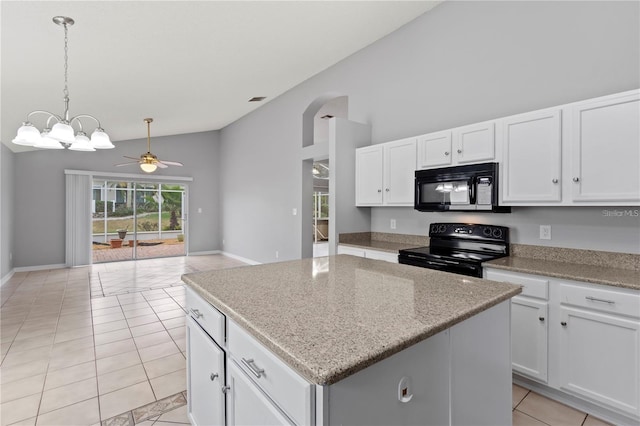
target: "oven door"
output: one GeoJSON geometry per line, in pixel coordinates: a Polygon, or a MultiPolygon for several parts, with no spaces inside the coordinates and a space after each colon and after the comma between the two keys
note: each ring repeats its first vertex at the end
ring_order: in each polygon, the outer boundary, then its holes
{"type": "Polygon", "coordinates": [[[446,272],[475,277],[482,277],[482,268],[480,264],[467,263],[463,262],[458,262],[444,261],[437,259],[427,259],[400,253],[398,257],[399,263],[409,265],[446,272]]]}
{"type": "Polygon", "coordinates": [[[414,206],[416,210],[423,211],[471,210],[476,210],[475,179],[473,175],[433,175],[429,173],[424,173],[420,177],[416,171],[415,188],[415,201],[414,206]]]}

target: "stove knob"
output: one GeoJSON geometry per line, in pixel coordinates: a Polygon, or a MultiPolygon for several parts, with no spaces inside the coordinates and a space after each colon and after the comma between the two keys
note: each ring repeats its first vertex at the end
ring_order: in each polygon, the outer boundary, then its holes
{"type": "Polygon", "coordinates": [[[436,234],[438,230],[438,227],[435,225],[431,225],[430,230],[430,231],[432,234],[436,234]]]}
{"type": "Polygon", "coordinates": [[[440,225],[439,229],[438,230],[439,233],[443,233],[446,232],[447,227],[445,226],[447,225],[440,225]]]}
{"type": "Polygon", "coordinates": [[[499,228],[495,228],[492,233],[493,237],[496,238],[502,238],[503,233],[501,229],[499,228]]]}
{"type": "Polygon", "coordinates": [[[487,237],[490,237],[491,235],[491,228],[485,227],[483,230],[483,235],[487,237]]]}

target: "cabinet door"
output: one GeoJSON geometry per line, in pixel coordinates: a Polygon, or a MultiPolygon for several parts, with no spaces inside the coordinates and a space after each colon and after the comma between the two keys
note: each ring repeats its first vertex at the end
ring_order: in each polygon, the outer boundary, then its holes
{"type": "Polygon", "coordinates": [[[229,363],[229,384],[228,415],[229,425],[257,425],[261,426],[282,425],[292,425],[293,423],[284,415],[280,411],[245,374],[236,365],[233,361],[229,363]]]}
{"type": "Polygon", "coordinates": [[[442,132],[432,133],[418,137],[417,144],[418,158],[417,165],[418,169],[430,168],[440,166],[452,165],[452,157],[451,153],[452,143],[452,138],[451,131],[444,131],[442,132]]]}
{"type": "Polygon", "coordinates": [[[561,111],[557,109],[551,109],[521,115],[504,119],[501,123],[504,162],[501,179],[502,200],[505,204],[514,203],[527,204],[532,203],[559,202],[561,198],[561,111]]]}
{"type": "Polygon", "coordinates": [[[555,325],[560,328],[559,345],[559,376],[561,388],[571,392],[608,405],[636,416],[640,415],[640,373],[639,369],[640,357],[640,326],[638,322],[624,319],[620,317],[564,307],[561,307],[561,324],[555,325]]]}
{"type": "Polygon", "coordinates": [[[639,202],[640,198],[640,100],[637,92],[578,104],[573,107],[571,140],[572,156],[572,193],[574,201],[639,202]]]}
{"type": "Polygon", "coordinates": [[[390,143],[384,145],[384,194],[383,198],[385,204],[398,205],[413,206],[414,202],[414,185],[416,165],[416,143],[415,139],[408,139],[390,143]]]}
{"type": "Polygon", "coordinates": [[[512,297],[511,318],[512,364],[513,370],[544,382],[547,382],[547,370],[548,314],[548,303],[521,297],[512,297]]]}
{"type": "Polygon", "coordinates": [[[225,397],[222,391],[225,381],[225,373],[224,364],[226,355],[191,317],[187,317],[187,378],[188,414],[192,425],[225,425],[225,397]]]}
{"type": "Polygon", "coordinates": [[[383,200],[382,188],[383,182],[383,147],[380,145],[373,146],[362,148],[356,150],[356,205],[381,205],[383,200]]]}
{"type": "Polygon", "coordinates": [[[453,134],[456,148],[455,152],[457,163],[462,164],[494,160],[495,158],[495,126],[493,122],[488,123],[481,123],[456,129],[453,134]]]}

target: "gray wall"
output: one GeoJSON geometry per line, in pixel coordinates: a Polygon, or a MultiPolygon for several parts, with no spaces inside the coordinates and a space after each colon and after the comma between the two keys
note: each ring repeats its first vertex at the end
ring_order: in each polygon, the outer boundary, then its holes
{"type": "MultiPolygon", "coordinates": [[[[13,155],[13,165],[15,169],[15,177],[12,187],[15,191],[14,226],[15,231],[14,254],[14,267],[63,264],[65,260],[65,185],[64,169],[95,171],[97,176],[101,172],[143,174],[137,165],[116,168],[112,165],[128,161],[122,155],[137,157],[147,150],[146,138],[128,141],[115,142],[116,149],[86,153],[69,151],[36,150],[13,155]]],[[[193,177],[193,182],[189,182],[189,208],[190,212],[189,235],[189,252],[219,250],[219,185],[218,180],[219,158],[219,132],[213,131],[166,137],[152,137],[151,151],[162,159],[184,162],[184,166],[157,170],[154,175],[193,177]],[[197,213],[197,208],[202,208],[202,213],[197,213]]]]}
{"type": "Polygon", "coordinates": [[[13,161],[15,156],[4,144],[0,144],[0,192],[1,196],[0,207],[0,245],[0,280],[12,271],[14,261],[11,258],[13,251],[14,239],[14,205],[15,201],[14,194],[14,168],[13,161]]]}
{"type": "MultiPolygon", "coordinates": [[[[349,96],[349,120],[371,123],[374,144],[640,87],[640,4],[635,2],[461,2],[446,2],[397,31],[301,84],[221,131],[221,182],[222,216],[226,251],[258,261],[275,261],[274,250],[279,250],[280,260],[300,257],[300,217],[291,217],[291,208],[300,206],[302,112],[317,98],[328,93],[339,93],[349,96]]],[[[605,250],[638,252],[638,220],[605,218],[598,208],[518,208],[512,215],[484,215],[476,220],[491,223],[509,223],[514,229],[514,242],[538,244],[537,224],[551,224],[554,244],[605,250]]],[[[398,232],[426,234],[426,224],[441,218],[415,212],[411,208],[399,209],[373,208],[372,231],[389,232],[389,218],[398,219],[398,232]]],[[[441,219],[449,221],[463,220],[465,215],[448,214],[441,219]]]]}

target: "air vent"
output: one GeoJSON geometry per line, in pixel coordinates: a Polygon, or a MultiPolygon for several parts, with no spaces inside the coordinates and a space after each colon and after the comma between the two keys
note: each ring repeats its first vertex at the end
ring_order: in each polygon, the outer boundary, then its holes
{"type": "Polygon", "coordinates": [[[257,97],[253,97],[247,102],[260,102],[267,98],[264,96],[259,96],[257,97]]]}

